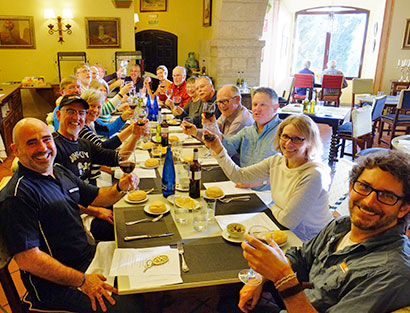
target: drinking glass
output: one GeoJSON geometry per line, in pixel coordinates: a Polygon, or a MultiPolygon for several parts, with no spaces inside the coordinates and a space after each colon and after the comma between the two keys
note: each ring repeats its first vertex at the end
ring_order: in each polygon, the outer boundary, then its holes
{"type": "Polygon", "coordinates": [[[179,106],[181,102],[181,97],[179,96],[174,96],[173,101],[174,99],[174,104],[175,106],[179,106]]]}
{"type": "Polygon", "coordinates": [[[169,101],[170,100],[171,102],[171,98],[173,94],[173,89],[167,89],[165,93],[169,101]]]}
{"type": "MultiPolygon", "coordinates": [[[[119,165],[121,169],[125,174],[129,174],[133,172],[134,168],[135,170],[136,162],[135,155],[133,151],[120,151],[119,156],[119,165]]],[[[129,193],[130,189],[128,186],[127,193],[129,193]]]]}
{"type": "MultiPolygon", "coordinates": [[[[241,270],[238,274],[238,278],[244,283],[251,286],[256,286],[260,284],[261,284],[262,280],[263,280],[261,275],[253,270],[252,268],[248,268],[250,269],[241,270]]],[[[249,234],[263,242],[267,244],[268,244],[272,241],[271,232],[267,227],[260,225],[255,225],[250,227],[248,234],[249,234]]]]}
{"type": "Polygon", "coordinates": [[[140,126],[144,126],[146,124],[148,115],[148,112],[146,107],[138,107],[136,110],[137,124],[140,126]]]}
{"type": "Polygon", "coordinates": [[[215,113],[215,103],[204,102],[203,105],[203,113],[206,119],[210,119],[215,113]]]}
{"type": "Polygon", "coordinates": [[[208,221],[208,206],[207,202],[203,199],[201,199],[200,207],[196,209],[193,210],[193,227],[195,231],[201,232],[206,230],[207,229],[208,221]]]}
{"type": "Polygon", "coordinates": [[[175,202],[175,197],[173,202],[172,200],[173,205],[173,209],[174,217],[175,221],[180,224],[183,225],[187,224],[189,220],[189,214],[188,209],[183,207],[179,207],[175,202]]]}

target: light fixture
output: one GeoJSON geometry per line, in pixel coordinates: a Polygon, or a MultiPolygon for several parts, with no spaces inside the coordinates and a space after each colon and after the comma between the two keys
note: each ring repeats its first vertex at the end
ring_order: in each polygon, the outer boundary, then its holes
{"type": "MultiPolygon", "coordinates": [[[[65,32],[70,35],[72,33],[71,26],[70,24],[63,25],[62,21],[63,17],[65,19],[71,19],[73,18],[73,14],[71,9],[63,9],[63,16],[57,16],[57,25],[54,25],[51,22],[48,26],[49,29],[48,32],[51,35],[57,32],[58,32],[59,38],[58,42],[62,44],[64,42],[63,37],[63,32],[65,32]],[[57,30],[53,28],[56,26],[57,30]]],[[[44,9],[44,18],[50,20],[55,19],[54,9],[44,9]]]]}
{"type": "Polygon", "coordinates": [[[134,13],[134,30],[137,31],[137,24],[139,21],[139,17],[138,13],[134,13]]]}

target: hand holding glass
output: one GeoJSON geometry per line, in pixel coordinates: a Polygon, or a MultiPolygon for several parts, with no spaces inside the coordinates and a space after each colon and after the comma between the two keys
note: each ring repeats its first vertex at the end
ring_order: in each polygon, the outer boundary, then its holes
{"type": "MultiPolygon", "coordinates": [[[[121,169],[125,174],[129,174],[132,173],[135,168],[136,164],[135,155],[133,151],[120,151],[119,158],[119,165],[121,169]]],[[[130,186],[128,186],[127,192],[128,194],[130,190],[130,186]]]]}

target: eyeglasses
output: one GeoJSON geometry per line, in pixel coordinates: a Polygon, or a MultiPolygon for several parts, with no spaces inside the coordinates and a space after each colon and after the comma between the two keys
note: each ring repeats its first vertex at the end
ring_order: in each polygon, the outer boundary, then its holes
{"type": "Polygon", "coordinates": [[[281,134],[280,137],[281,140],[286,141],[291,140],[292,143],[297,144],[302,144],[305,139],[305,138],[294,136],[295,137],[291,137],[285,134],[281,134]]]}
{"type": "Polygon", "coordinates": [[[221,105],[227,105],[230,101],[236,97],[236,96],[233,97],[229,99],[221,100],[219,100],[215,101],[216,104],[221,105]]]}
{"type": "Polygon", "coordinates": [[[80,116],[85,116],[87,111],[85,110],[78,110],[67,108],[61,110],[66,111],[69,116],[74,116],[72,115],[78,114],[80,116]]]}
{"type": "Polygon", "coordinates": [[[392,206],[396,204],[398,201],[403,199],[403,197],[400,197],[390,192],[375,189],[369,185],[366,184],[359,181],[355,181],[353,185],[353,190],[357,193],[361,195],[366,196],[370,195],[372,192],[376,192],[377,200],[382,203],[388,205],[392,206]]]}

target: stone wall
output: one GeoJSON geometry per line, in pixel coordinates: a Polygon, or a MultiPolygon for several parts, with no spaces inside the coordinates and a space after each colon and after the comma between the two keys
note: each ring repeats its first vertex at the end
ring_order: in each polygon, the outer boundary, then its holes
{"type": "Polygon", "coordinates": [[[208,74],[214,79],[217,87],[229,83],[235,83],[239,72],[243,72],[243,77],[249,86],[254,86],[259,85],[261,57],[261,52],[265,42],[259,39],[261,37],[264,18],[268,1],[264,0],[215,0],[214,3],[218,1],[214,8],[215,23],[213,27],[213,35],[211,40],[205,40],[200,43],[200,61],[205,60],[205,64],[208,70],[208,74]]]}

